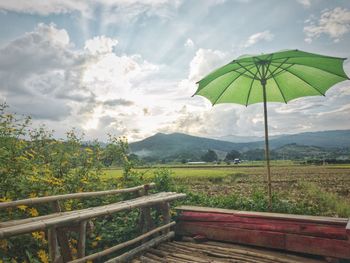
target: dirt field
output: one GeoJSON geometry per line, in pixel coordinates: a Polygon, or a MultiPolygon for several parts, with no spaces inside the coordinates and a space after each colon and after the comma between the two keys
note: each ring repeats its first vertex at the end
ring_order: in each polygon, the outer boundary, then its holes
{"type": "MultiPolygon", "coordinates": [[[[322,190],[329,193],[334,193],[347,200],[350,201],[350,166],[277,166],[272,168],[273,191],[286,195],[292,195],[299,198],[303,196],[303,192],[302,185],[311,183],[317,186],[322,190]]],[[[213,184],[208,184],[207,180],[194,179],[191,186],[194,190],[213,194],[234,192],[244,195],[249,194],[254,188],[263,189],[265,188],[266,167],[238,167],[233,169],[223,168],[227,176],[214,177],[210,180],[213,184]]],[[[221,168],[215,168],[215,174],[221,168]]],[[[209,168],[206,173],[210,173],[209,168]]],[[[183,177],[179,175],[177,177],[183,177]]],[[[192,180],[188,180],[190,183],[192,180]]]]}

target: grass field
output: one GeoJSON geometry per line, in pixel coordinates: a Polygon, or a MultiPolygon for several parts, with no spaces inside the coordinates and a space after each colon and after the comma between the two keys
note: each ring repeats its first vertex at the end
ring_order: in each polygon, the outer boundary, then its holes
{"type": "MultiPolygon", "coordinates": [[[[334,165],[316,166],[294,165],[283,165],[279,164],[272,167],[272,185],[273,193],[287,202],[291,202],[296,204],[305,202],[323,215],[338,216],[350,216],[350,165],[334,165]]],[[[183,167],[175,167],[169,168],[172,172],[172,177],[178,186],[185,187],[194,193],[199,193],[207,196],[211,198],[228,196],[233,195],[249,198],[257,192],[266,193],[265,175],[266,173],[265,167],[257,165],[251,166],[244,166],[238,165],[234,166],[183,167]]],[[[105,179],[122,177],[122,170],[118,169],[112,169],[110,170],[105,170],[105,179]]],[[[153,172],[156,168],[144,168],[136,170],[142,173],[144,178],[152,180],[153,172]]]]}

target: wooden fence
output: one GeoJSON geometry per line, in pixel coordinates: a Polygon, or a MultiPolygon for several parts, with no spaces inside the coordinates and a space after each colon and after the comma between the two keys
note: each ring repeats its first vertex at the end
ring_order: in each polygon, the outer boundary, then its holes
{"type": "Polygon", "coordinates": [[[4,222],[0,222],[0,239],[8,238],[14,236],[39,231],[47,231],[49,252],[51,262],[57,263],[64,262],[85,262],[88,260],[100,259],[127,247],[134,245],[141,241],[146,241],[141,245],[107,262],[124,262],[144,250],[174,236],[174,232],[169,229],[176,224],[170,221],[170,203],[171,201],[185,197],[185,194],[170,192],[164,192],[153,194],[149,194],[149,190],[155,187],[154,183],[130,188],[95,192],[72,193],[70,194],[41,197],[0,203],[0,209],[4,209],[16,207],[20,205],[38,205],[47,203],[51,203],[55,212],[51,214],[30,218],[4,222]],[[114,246],[97,253],[85,256],[85,248],[87,230],[93,218],[110,215],[122,211],[129,211],[133,209],[140,209],[140,228],[143,234],[131,240],[114,246]],[[60,201],[71,199],[79,199],[89,197],[99,197],[109,195],[123,194],[121,193],[135,193],[134,199],[113,203],[106,205],[71,211],[62,211],[60,201]],[[67,230],[79,232],[78,247],[78,258],[74,260],[70,250],[67,234],[67,230]],[[163,225],[154,229],[151,214],[151,207],[156,208],[162,216],[163,220],[163,225]],[[148,241],[149,237],[159,235],[148,241]]]}

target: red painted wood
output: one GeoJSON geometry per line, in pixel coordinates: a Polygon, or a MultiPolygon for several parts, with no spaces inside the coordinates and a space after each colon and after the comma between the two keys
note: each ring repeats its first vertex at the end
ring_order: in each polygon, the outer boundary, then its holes
{"type": "Polygon", "coordinates": [[[235,228],[226,228],[219,225],[210,225],[212,226],[198,224],[197,222],[180,222],[176,227],[177,233],[181,235],[199,235],[206,236],[208,239],[222,241],[228,241],[243,244],[253,244],[258,246],[262,246],[272,248],[277,248],[284,249],[284,234],[280,233],[263,231],[250,230],[235,228]]]}
{"type": "Polygon", "coordinates": [[[315,237],[277,232],[244,229],[227,226],[220,224],[210,223],[192,222],[180,221],[177,225],[176,230],[179,235],[206,235],[210,239],[220,241],[226,241],[230,242],[260,246],[264,247],[281,249],[290,251],[306,253],[325,256],[350,259],[350,242],[347,240],[341,240],[315,237]]]}
{"type": "Polygon", "coordinates": [[[252,217],[261,219],[265,218],[266,219],[289,220],[296,222],[318,223],[330,225],[346,225],[348,221],[348,218],[337,218],[333,217],[313,216],[302,215],[288,214],[277,213],[263,212],[241,211],[234,210],[224,209],[208,207],[188,206],[180,206],[175,209],[182,212],[192,211],[190,212],[208,213],[215,214],[217,213],[222,214],[229,214],[238,216],[243,217],[252,217]]]}
{"type": "Polygon", "coordinates": [[[211,222],[225,226],[255,230],[260,230],[278,232],[298,234],[313,236],[347,240],[348,238],[344,226],[338,225],[333,225],[309,223],[303,223],[290,220],[273,220],[269,219],[248,217],[248,218],[230,214],[206,213],[184,211],[179,218],[181,221],[202,222],[200,223],[211,222]]]}
{"type": "Polygon", "coordinates": [[[326,223],[310,220],[296,220],[289,218],[283,218],[285,219],[277,218],[264,217],[258,216],[257,217],[250,215],[238,214],[216,213],[204,212],[186,211],[182,211],[180,217],[181,219],[186,220],[196,220],[200,219],[200,221],[231,221],[254,220],[254,219],[259,221],[264,220],[269,220],[277,222],[277,221],[282,223],[285,222],[290,222],[310,224],[324,225],[328,226],[344,228],[347,222],[341,223],[337,222],[337,224],[332,224],[326,223]]]}
{"type": "Polygon", "coordinates": [[[286,250],[299,252],[303,252],[311,254],[321,255],[330,257],[343,258],[350,259],[350,242],[348,241],[332,239],[321,238],[297,235],[292,235],[286,234],[286,250]]]}

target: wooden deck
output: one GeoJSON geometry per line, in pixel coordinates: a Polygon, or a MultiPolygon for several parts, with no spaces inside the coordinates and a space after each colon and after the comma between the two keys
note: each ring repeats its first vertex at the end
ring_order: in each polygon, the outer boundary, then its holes
{"type": "Polygon", "coordinates": [[[230,262],[259,263],[295,263],[299,262],[308,263],[314,263],[327,262],[321,259],[313,258],[300,255],[259,248],[226,243],[209,241],[200,243],[177,241],[163,243],[154,248],[149,249],[139,257],[133,260],[132,263],[153,263],[158,262],[181,263],[226,263],[230,262]]]}

